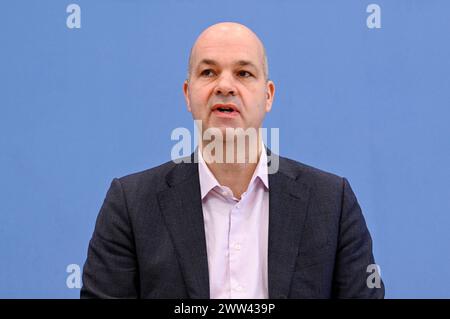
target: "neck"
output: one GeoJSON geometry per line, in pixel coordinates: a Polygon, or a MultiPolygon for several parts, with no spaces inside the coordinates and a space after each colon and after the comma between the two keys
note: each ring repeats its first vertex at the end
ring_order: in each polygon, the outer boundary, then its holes
{"type": "Polygon", "coordinates": [[[244,155],[239,153],[236,143],[233,144],[234,152],[230,152],[230,146],[225,143],[218,146],[222,148],[218,151],[217,147],[210,153],[207,146],[208,143],[200,143],[199,151],[201,152],[206,164],[216,178],[220,185],[229,187],[236,198],[240,199],[242,194],[246,191],[259,161],[262,149],[262,143],[258,138],[258,143],[252,147],[246,141],[244,155]],[[218,154],[223,154],[223,156],[218,156],[218,154]],[[226,156],[231,154],[233,156],[226,156]]]}

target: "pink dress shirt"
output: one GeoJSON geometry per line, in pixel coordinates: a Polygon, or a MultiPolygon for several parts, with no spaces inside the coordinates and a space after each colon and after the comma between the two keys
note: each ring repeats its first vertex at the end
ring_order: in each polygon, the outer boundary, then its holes
{"type": "Polygon", "coordinates": [[[263,299],[268,299],[268,242],[269,192],[267,158],[265,147],[263,147],[260,158],[246,192],[243,193],[240,200],[234,197],[230,188],[220,185],[206,164],[199,151],[199,164],[198,164],[208,261],[210,290],[210,297],[214,299],[244,299],[248,298],[263,299]]]}

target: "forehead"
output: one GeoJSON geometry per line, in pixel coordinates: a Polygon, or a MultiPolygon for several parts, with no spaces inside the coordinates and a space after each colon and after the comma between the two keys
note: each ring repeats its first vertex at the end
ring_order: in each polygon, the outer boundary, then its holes
{"type": "Polygon", "coordinates": [[[257,66],[261,66],[263,62],[263,52],[262,45],[258,39],[250,34],[240,33],[235,32],[232,34],[221,33],[215,34],[207,34],[199,38],[193,48],[192,53],[192,65],[195,66],[203,60],[213,60],[219,63],[235,63],[239,61],[249,61],[257,66]]]}

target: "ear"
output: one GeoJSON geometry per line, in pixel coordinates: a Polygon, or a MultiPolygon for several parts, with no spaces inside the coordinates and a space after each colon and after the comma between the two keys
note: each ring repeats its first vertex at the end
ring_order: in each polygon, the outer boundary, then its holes
{"type": "Polygon", "coordinates": [[[265,111],[269,113],[272,107],[272,106],[275,93],[275,85],[273,81],[269,80],[268,80],[266,84],[266,104],[265,111]]]}
{"type": "Polygon", "coordinates": [[[188,79],[186,79],[183,84],[183,92],[185,99],[188,111],[191,112],[192,112],[190,105],[189,94],[189,83],[188,79]]]}

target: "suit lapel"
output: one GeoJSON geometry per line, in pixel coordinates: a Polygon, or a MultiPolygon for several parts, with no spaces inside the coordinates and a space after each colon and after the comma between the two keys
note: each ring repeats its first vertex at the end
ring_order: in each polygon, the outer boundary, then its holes
{"type": "Polygon", "coordinates": [[[307,208],[309,196],[309,190],[307,186],[295,180],[295,176],[290,176],[288,172],[283,172],[285,163],[280,157],[280,168],[277,173],[269,175],[269,229],[268,252],[268,274],[269,298],[287,298],[289,294],[290,285],[295,266],[301,236],[304,226],[307,212],[307,208]]]}
{"type": "Polygon", "coordinates": [[[209,280],[207,256],[206,243],[199,181],[198,176],[198,169],[196,164],[183,164],[176,165],[168,178],[169,188],[159,193],[158,197],[163,216],[173,241],[187,287],[187,291],[190,298],[200,298],[205,299],[210,297],[209,286],[209,280]]]}

